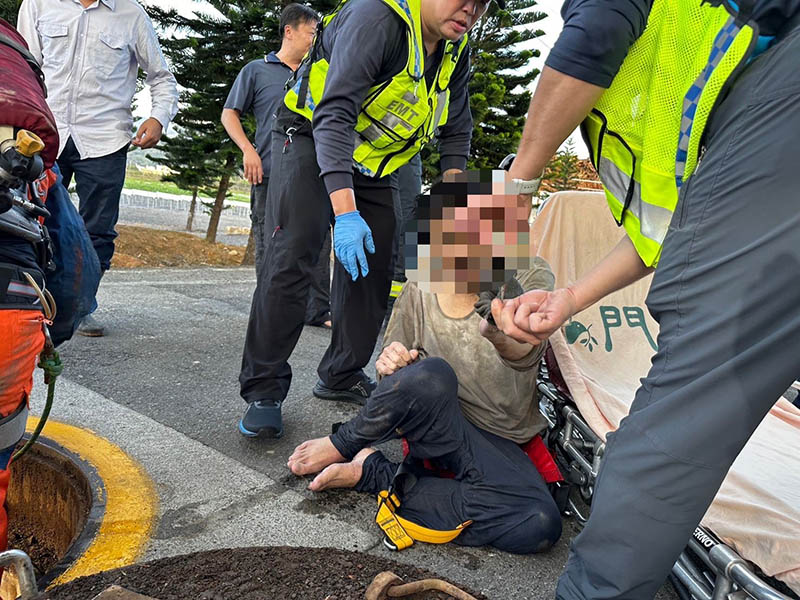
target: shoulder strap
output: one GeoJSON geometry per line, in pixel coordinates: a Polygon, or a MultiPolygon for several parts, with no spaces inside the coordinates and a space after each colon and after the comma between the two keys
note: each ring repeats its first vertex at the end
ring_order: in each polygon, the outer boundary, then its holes
{"type": "Polygon", "coordinates": [[[44,81],[44,75],[39,64],[29,50],[15,41],[6,36],[4,33],[0,32],[0,43],[9,47],[19,53],[32,69],[43,91],[45,97],[47,97],[47,90],[44,81]]]}

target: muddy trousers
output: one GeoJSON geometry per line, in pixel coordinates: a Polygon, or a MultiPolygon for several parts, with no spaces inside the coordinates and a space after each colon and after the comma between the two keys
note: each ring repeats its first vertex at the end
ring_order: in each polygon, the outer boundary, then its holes
{"type": "MultiPolygon", "coordinates": [[[[415,476],[398,482],[402,502],[399,512],[406,519],[429,528],[447,530],[469,520],[474,521],[453,542],[467,546],[491,545],[501,550],[516,553],[532,553],[549,549],[561,535],[561,517],[544,481],[526,454],[513,442],[477,428],[464,417],[457,397],[458,385],[456,375],[447,362],[440,358],[427,358],[383,378],[357,417],[341,426],[330,439],[342,455],[350,459],[362,448],[404,436],[408,442],[411,458],[430,459],[434,464],[455,474],[455,479],[443,478],[423,469],[416,469],[415,476]]],[[[374,495],[390,486],[398,467],[378,451],[370,455],[364,463],[362,477],[355,489],[374,495]]]]}
{"type": "Polygon", "coordinates": [[[575,540],[556,593],[559,600],[652,599],[717,492],[732,463],[773,404],[800,373],[796,343],[800,336],[800,194],[796,185],[800,124],[800,30],[796,30],[751,63],[741,75],[710,121],[705,158],[683,187],[647,300],[648,308],[661,327],[652,366],[619,430],[608,437],[607,452],[599,473],[589,524],[575,540]]]}
{"type": "MultiPolygon", "coordinates": [[[[288,362],[303,329],[309,287],[332,216],[330,200],[321,179],[309,122],[287,110],[278,112],[272,134],[272,162],[265,220],[273,230],[266,233],[264,262],[257,274],[257,284],[251,307],[240,376],[240,395],[248,402],[263,400],[283,401],[288,392],[293,372],[288,362]],[[297,127],[290,138],[285,132],[287,127],[297,127]]],[[[354,184],[357,208],[372,231],[376,252],[368,255],[369,274],[353,282],[339,261],[335,261],[331,292],[331,316],[333,323],[331,342],[319,365],[318,372],[323,384],[334,389],[346,389],[364,378],[363,368],[371,357],[385,312],[391,283],[392,247],[395,224],[393,198],[396,193],[388,177],[376,180],[354,173],[354,184]]]]}

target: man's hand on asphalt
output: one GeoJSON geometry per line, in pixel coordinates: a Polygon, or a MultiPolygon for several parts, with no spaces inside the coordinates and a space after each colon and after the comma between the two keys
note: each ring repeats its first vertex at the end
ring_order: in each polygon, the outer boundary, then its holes
{"type": "Polygon", "coordinates": [[[409,365],[419,358],[419,351],[415,349],[408,350],[402,343],[395,341],[385,348],[376,361],[376,370],[382,376],[387,376],[392,374],[401,368],[409,365]]]}
{"type": "Polygon", "coordinates": [[[371,254],[375,254],[375,245],[370,228],[361,216],[358,210],[336,215],[333,238],[335,255],[355,282],[360,272],[364,278],[369,271],[365,250],[371,254]]]}
{"type": "Polygon", "coordinates": [[[152,117],[144,121],[137,132],[131,143],[136,146],[142,149],[147,149],[155,147],[161,138],[163,130],[161,123],[156,119],[152,117]]]}
{"type": "Polygon", "coordinates": [[[263,169],[261,157],[253,147],[248,147],[243,154],[243,158],[244,178],[252,185],[257,185],[262,183],[263,179],[263,169]]]}

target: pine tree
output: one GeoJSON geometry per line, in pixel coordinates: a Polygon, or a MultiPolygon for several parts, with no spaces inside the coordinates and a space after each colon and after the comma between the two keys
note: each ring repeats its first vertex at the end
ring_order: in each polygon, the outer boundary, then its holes
{"type": "Polygon", "coordinates": [[[214,187],[215,179],[220,175],[218,165],[204,159],[207,149],[203,139],[199,139],[188,131],[180,131],[163,139],[161,148],[167,151],[160,155],[147,155],[148,159],[169,168],[169,173],[161,177],[162,181],[172,182],[180,189],[190,192],[192,197],[186,228],[187,231],[192,231],[198,196],[201,191],[206,195],[216,193],[210,190],[214,187]]]}
{"type": "MultiPolygon", "coordinates": [[[[495,168],[506,155],[517,150],[531,96],[529,87],[540,72],[528,66],[531,59],[540,55],[537,49],[520,49],[521,45],[530,46],[530,41],[545,33],[535,27],[535,23],[546,17],[545,13],[535,10],[536,0],[507,0],[505,9],[501,9],[493,1],[487,13],[469,34],[471,57],[470,103],[474,124],[468,168],[495,168]]],[[[439,156],[431,144],[423,153],[425,180],[431,181],[440,175],[439,156]]]]}
{"type": "Polygon", "coordinates": [[[16,27],[18,12],[21,0],[0,0],[0,17],[10,23],[12,26],[16,27]]]}
{"type": "Polygon", "coordinates": [[[278,3],[249,0],[238,0],[231,2],[213,0],[209,3],[215,10],[215,14],[199,11],[190,17],[181,16],[175,9],[165,10],[152,6],[147,9],[153,19],[163,30],[171,32],[171,36],[162,36],[161,44],[181,88],[181,109],[174,122],[180,136],[189,136],[192,141],[191,145],[176,138],[164,144],[165,156],[174,172],[197,170],[205,171],[204,163],[211,168],[217,180],[206,239],[210,243],[216,241],[217,228],[232,175],[241,161],[241,153],[234,143],[230,140],[220,122],[221,111],[231,86],[241,68],[248,62],[279,46],[278,20],[281,7],[278,3]],[[198,147],[198,153],[186,152],[187,145],[198,147]]]}
{"type": "Polygon", "coordinates": [[[562,149],[558,151],[548,164],[543,175],[543,183],[545,188],[554,191],[572,190],[576,188],[576,180],[580,173],[579,159],[575,151],[573,142],[569,140],[562,149]]]}

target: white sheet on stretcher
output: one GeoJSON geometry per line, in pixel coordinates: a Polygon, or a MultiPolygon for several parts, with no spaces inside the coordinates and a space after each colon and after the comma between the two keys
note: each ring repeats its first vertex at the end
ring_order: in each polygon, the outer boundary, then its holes
{"type": "MultiPolygon", "coordinates": [[[[783,581],[800,594],[800,410],[784,399],[780,399],[738,457],[702,522],[743,556],[756,564],[767,574],[783,581]]],[[[648,278],[609,296],[594,306],[578,314],[550,340],[561,372],[583,417],[601,438],[615,428],[627,413],[641,379],[649,370],[658,328],[643,304],[652,277],[648,278]]],[[[588,192],[561,192],[552,196],[534,223],[533,238],[539,254],[551,264],[558,288],[572,283],[604,257],[624,235],[611,216],[602,193],[588,192]]]]}

